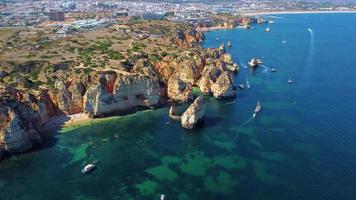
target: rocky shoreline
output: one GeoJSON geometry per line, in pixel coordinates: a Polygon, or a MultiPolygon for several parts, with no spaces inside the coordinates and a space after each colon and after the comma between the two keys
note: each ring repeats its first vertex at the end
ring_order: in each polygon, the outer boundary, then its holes
{"type": "MultiPolygon", "coordinates": [[[[149,109],[171,104],[169,102],[187,102],[193,100],[192,91],[193,86],[199,88],[204,95],[210,95],[216,98],[236,98],[236,89],[233,84],[234,74],[239,70],[239,66],[233,62],[231,55],[226,53],[224,45],[219,48],[201,49],[200,44],[204,38],[204,34],[195,28],[191,28],[187,30],[178,30],[170,41],[183,51],[178,55],[173,55],[162,56],[162,60],[154,61],[149,60],[149,55],[142,53],[135,53],[135,60],[125,59],[120,62],[113,68],[109,70],[92,70],[88,72],[83,69],[73,69],[80,72],[80,75],[65,72],[70,71],[73,63],[59,63],[54,65],[55,69],[49,74],[46,62],[28,62],[15,65],[15,70],[24,73],[29,73],[36,68],[40,68],[39,77],[45,80],[55,80],[52,88],[44,87],[34,90],[26,90],[8,85],[0,85],[0,156],[5,152],[18,153],[29,150],[36,144],[41,142],[41,135],[40,130],[44,127],[56,127],[60,122],[56,121],[56,116],[64,116],[66,123],[84,119],[109,116],[115,114],[123,114],[138,109],[149,109]]],[[[199,96],[187,111],[182,115],[182,126],[186,128],[192,128],[203,119],[204,112],[197,108],[203,107],[203,101],[199,96]]],[[[26,84],[28,80],[20,79],[17,84],[26,84]]],[[[8,74],[6,70],[2,70],[3,78],[8,74]]],[[[9,64],[8,68],[14,66],[9,64]]]]}

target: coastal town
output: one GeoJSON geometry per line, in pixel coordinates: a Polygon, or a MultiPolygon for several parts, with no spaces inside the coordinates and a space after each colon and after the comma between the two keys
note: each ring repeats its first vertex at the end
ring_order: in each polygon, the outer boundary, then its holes
{"type": "Polygon", "coordinates": [[[355,3],[339,2],[329,2],[284,1],[280,0],[276,1],[243,0],[237,1],[209,1],[205,2],[189,1],[116,1],[92,0],[86,1],[40,0],[35,2],[23,0],[13,0],[9,1],[0,1],[0,27],[13,26],[28,26],[39,25],[45,22],[49,19],[57,21],[63,21],[67,18],[70,18],[73,25],[79,24],[85,26],[99,26],[105,23],[132,18],[138,18],[147,20],[154,19],[164,19],[170,21],[187,21],[193,23],[209,20],[209,15],[218,13],[241,14],[268,12],[313,11],[355,11],[356,7],[355,3]],[[87,13],[87,17],[82,20],[83,16],[71,18],[71,14],[79,14],[81,13],[87,13]],[[93,19],[93,13],[102,13],[99,20],[98,18],[93,19]]]}

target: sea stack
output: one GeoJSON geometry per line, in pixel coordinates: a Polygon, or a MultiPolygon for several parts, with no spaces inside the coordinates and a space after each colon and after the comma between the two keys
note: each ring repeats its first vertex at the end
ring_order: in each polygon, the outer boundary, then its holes
{"type": "Polygon", "coordinates": [[[180,116],[176,114],[176,110],[174,106],[172,105],[170,108],[169,113],[169,117],[174,120],[181,120],[181,116],[180,116]]]}
{"type": "Polygon", "coordinates": [[[193,103],[190,106],[183,114],[181,118],[181,123],[183,128],[189,129],[193,129],[194,128],[200,123],[204,120],[205,112],[205,106],[204,99],[201,97],[197,97],[193,103]]]}

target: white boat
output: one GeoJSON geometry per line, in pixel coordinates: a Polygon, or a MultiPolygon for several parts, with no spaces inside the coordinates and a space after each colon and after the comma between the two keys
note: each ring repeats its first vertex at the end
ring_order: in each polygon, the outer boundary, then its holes
{"type": "Polygon", "coordinates": [[[268,23],[270,24],[274,24],[275,22],[271,20],[269,20],[268,23]]]}
{"type": "Polygon", "coordinates": [[[232,47],[232,45],[230,41],[228,41],[227,45],[228,47],[232,47]]]}
{"type": "Polygon", "coordinates": [[[274,72],[276,72],[276,70],[277,69],[273,68],[269,71],[274,72]]]}
{"type": "Polygon", "coordinates": [[[270,28],[268,26],[265,30],[265,32],[270,32],[270,28]]]}
{"type": "Polygon", "coordinates": [[[80,171],[84,174],[85,173],[87,173],[94,169],[95,165],[93,164],[88,164],[80,171]]]}
{"type": "Polygon", "coordinates": [[[288,82],[289,83],[293,83],[293,79],[292,81],[291,77],[289,77],[288,82]]]}
{"type": "Polygon", "coordinates": [[[259,65],[263,64],[262,60],[254,58],[252,59],[251,60],[248,64],[250,67],[257,67],[259,65]]]}
{"type": "Polygon", "coordinates": [[[240,84],[239,87],[241,89],[245,89],[245,85],[244,84],[240,84]]]}
{"type": "Polygon", "coordinates": [[[160,196],[160,200],[164,200],[165,199],[165,195],[163,194],[160,196]]]}
{"type": "Polygon", "coordinates": [[[259,101],[258,100],[255,110],[255,114],[259,113],[261,110],[261,105],[259,101]]]}

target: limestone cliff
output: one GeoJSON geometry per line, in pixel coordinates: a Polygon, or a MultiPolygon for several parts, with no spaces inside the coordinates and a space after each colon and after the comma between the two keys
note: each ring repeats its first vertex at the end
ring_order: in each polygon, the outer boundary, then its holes
{"type": "Polygon", "coordinates": [[[199,43],[201,43],[204,38],[204,36],[202,32],[195,30],[197,29],[192,28],[192,29],[186,31],[178,30],[176,33],[175,37],[173,38],[173,42],[179,46],[184,47],[194,47],[199,45],[199,43]]]}
{"type": "Polygon", "coordinates": [[[78,113],[83,111],[83,96],[85,92],[85,88],[79,83],[75,82],[74,80],[66,82],[62,80],[57,80],[55,83],[55,88],[57,89],[56,96],[55,95],[56,100],[55,100],[58,104],[58,108],[62,111],[67,114],[73,114],[78,113]]]}
{"type": "Polygon", "coordinates": [[[136,107],[140,107],[151,108],[159,105],[160,99],[160,86],[158,80],[145,75],[132,73],[118,74],[114,72],[104,73],[100,75],[100,81],[96,84],[94,84],[88,88],[88,90],[84,96],[84,111],[95,117],[101,116],[115,112],[126,111],[136,107]]]}
{"type": "MultiPolygon", "coordinates": [[[[230,54],[226,53],[224,46],[220,48],[202,49],[198,45],[204,37],[202,33],[193,29],[178,31],[172,39],[179,51],[174,55],[172,54],[160,57],[160,59],[150,60],[151,56],[144,52],[130,52],[124,59],[110,63],[110,67],[100,68],[93,68],[78,66],[78,63],[68,62],[51,63],[38,61],[33,61],[22,63],[1,63],[0,76],[0,154],[2,149],[11,152],[20,152],[31,148],[35,143],[40,141],[39,128],[52,117],[59,114],[72,114],[84,112],[93,117],[100,117],[110,114],[131,111],[138,107],[143,108],[153,108],[163,104],[169,99],[173,101],[186,102],[192,99],[192,87],[197,85],[204,94],[211,95],[217,98],[235,97],[236,92],[233,86],[234,72],[238,71],[238,65],[234,64],[230,54]]],[[[198,98],[186,112],[186,114],[182,119],[182,125],[188,128],[193,127],[204,115],[203,98],[198,98]]]]}
{"type": "Polygon", "coordinates": [[[169,98],[174,100],[176,101],[187,102],[188,100],[193,98],[192,93],[192,85],[183,81],[180,78],[173,76],[169,78],[167,87],[168,95],[169,98]]]}
{"type": "Polygon", "coordinates": [[[182,127],[187,129],[191,129],[195,128],[198,124],[204,120],[205,110],[204,99],[201,97],[197,97],[193,103],[190,106],[183,114],[181,117],[181,123],[182,127]]]}
{"type": "Polygon", "coordinates": [[[53,106],[49,99],[47,99],[47,94],[42,93],[37,96],[27,93],[20,93],[20,91],[7,87],[1,87],[1,93],[2,100],[0,103],[0,147],[9,152],[22,152],[32,147],[36,143],[42,141],[37,131],[41,126],[44,121],[48,120],[53,111],[53,106]]]}

